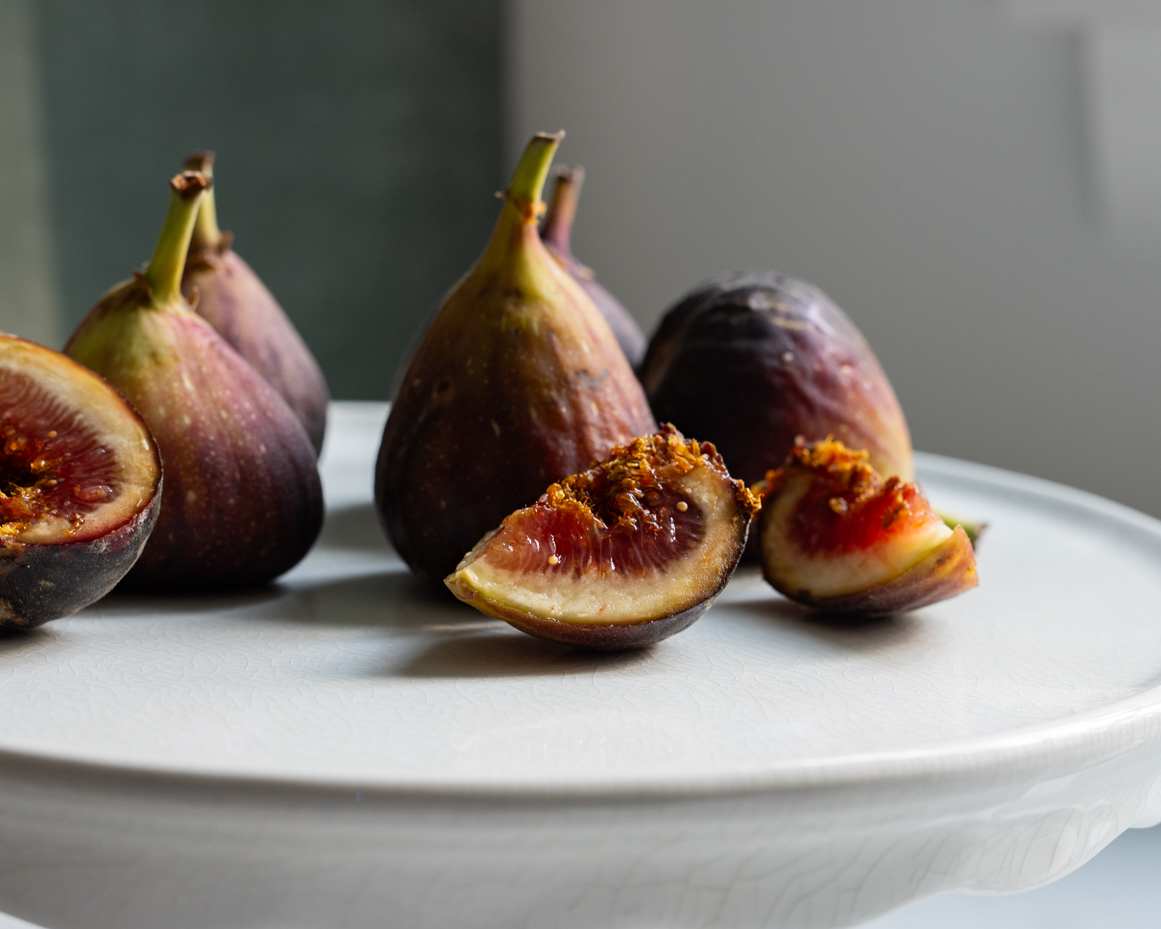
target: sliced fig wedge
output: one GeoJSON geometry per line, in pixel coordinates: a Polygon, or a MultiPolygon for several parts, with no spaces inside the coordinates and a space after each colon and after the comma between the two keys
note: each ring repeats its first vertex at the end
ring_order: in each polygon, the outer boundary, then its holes
{"type": "Polygon", "coordinates": [[[853,451],[830,437],[813,445],[799,442],[782,468],[768,473],[761,493],[763,504],[759,535],[764,574],[768,582],[788,598],[820,610],[874,615],[912,610],[956,595],[977,586],[978,580],[972,544],[962,527],[950,528],[933,509],[916,484],[892,477],[884,481],[870,465],[866,451],[853,451]]]}
{"type": "Polygon", "coordinates": [[[129,403],[97,374],[61,354],[16,337],[0,335],[0,631],[33,627],[78,610],[105,595],[135,563],[158,516],[162,477],[159,453],[147,426],[129,403]]]}
{"type": "Polygon", "coordinates": [[[532,635],[584,647],[609,650],[650,645],[688,627],[705,612],[730,578],[742,553],[759,500],[739,481],[732,479],[714,446],[686,439],[669,424],[657,433],[614,448],[609,458],[548,488],[536,503],[505,518],[501,526],[479,542],[444,582],[459,599],[532,635]]]}

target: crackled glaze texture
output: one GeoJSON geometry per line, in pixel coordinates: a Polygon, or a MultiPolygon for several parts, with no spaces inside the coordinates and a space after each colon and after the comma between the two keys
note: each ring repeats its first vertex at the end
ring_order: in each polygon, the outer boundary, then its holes
{"type": "Polygon", "coordinates": [[[431,929],[737,929],[850,926],[920,896],[950,889],[1018,891],[1077,868],[1124,829],[1161,819],[1161,526],[1146,517],[1058,486],[927,455],[917,459],[925,489],[937,505],[989,521],[977,591],[907,616],[858,624],[827,624],[782,599],[751,569],[740,573],[697,625],[641,654],[595,655],[530,638],[422,586],[383,543],[370,502],[370,473],[384,408],[339,404],[323,461],[329,516],[320,546],[275,589],[254,594],[181,599],[117,596],[31,636],[0,642],[0,909],[55,928],[376,927],[384,924],[431,929]]]}

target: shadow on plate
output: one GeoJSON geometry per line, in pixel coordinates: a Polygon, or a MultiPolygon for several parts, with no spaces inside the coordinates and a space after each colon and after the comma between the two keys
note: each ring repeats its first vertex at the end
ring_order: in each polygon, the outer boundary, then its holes
{"type": "Polygon", "coordinates": [[[434,641],[425,649],[391,671],[392,676],[423,678],[482,678],[574,674],[622,670],[646,660],[649,654],[648,649],[619,652],[588,651],[526,635],[498,621],[492,621],[489,629],[469,628],[457,634],[446,635],[434,641]]]}
{"type": "Polygon", "coordinates": [[[292,623],[318,627],[379,630],[389,636],[410,636],[419,650],[403,649],[408,657],[399,660],[395,651],[381,673],[391,677],[442,678],[527,676],[545,673],[564,674],[622,668],[642,659],[646,652],[607,653],[591,652],[530,637],[459,603],[447,591],[421,582],[405,571],[395,571],[283,589],[278,596],[228,611],[231,618],[259,622],[292,623]]]}
{"type": "Polygon", "coordinates": [[[916,612],[873,617],[815,611],[772,593],[771,599],[737,602],[730,604],[731,610],[744,613],[756,619],[774,622],[841,649],[870,652],[899,647],[912,643],[923,635],[924,623],[916,612]]]}

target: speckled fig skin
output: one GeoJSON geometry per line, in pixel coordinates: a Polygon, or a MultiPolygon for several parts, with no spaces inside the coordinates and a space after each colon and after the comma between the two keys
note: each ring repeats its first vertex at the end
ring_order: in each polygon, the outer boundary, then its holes
{"type": "MultiPolygon", "coordinates": [[[[483,612],[505,621],[525,633],[547,640],[598,651],[617,651],[651,646],[684,630],[695,623],[709,608],[720,594],[720,589],[705,601],[671,616],[631,625],[588,625],[558,621],[518,611],[494,602],[483,612]]],[[[733,567],[721,585],[723,589],[733,571],[733,567]]],[[[744,545],[738,549],[739,557],[744,545]]]]}
{"type": "MultiPolygon", "coordinates": [[[[182,293],[204,319],[271,384],[302,422],[317,456],[323,444],[329,395],[324,376],[306,344],[273,295],[246,262],[232,250],[232,234],[218,231],[212,190],[207,193],[200,209],[182,280],[182,293]]],[[[210,174],[213,162],[213,152],[199,152],[187,159],[187,168],[210,174]]]]}
{"type": "Polygon", "coordinates": [[[826,613],[843,613],[875,616],[915,610],[960,594],[978,585],[978,576],[972,543],[962,526],[957,526],[950,537],[916,564],[891,582],[842,596],[815,598],[800,594],[792,599],[826,613]]]}
{"type": "Polygon", "coordinates": [[[380,515],[393,545],[416,574],[438,585],[483,535],[497,526],[505,516],[535,500],[545,487],[605,456],[614,445],[657,430],[644,395],[604,318],[576,282],[549,256],[538,234],[539,197],[559,136],[537,135],[530,144],[508,190],[493,236],[481,259],[449,293],[410,363],[387,421],[377,462],[375,494],[380,515]]]}
{"type": "Polygon", "coordinates": [[[160,483],[157,493],[146,508],[136,513],[131,520],[97,539],[46,544],[25,544],[9,540],[0,543],[0,633],[30,629],[54,619],[65,617],[101,599],[124,577],[138,559],[158,518],[162,489],[160,483]]]}
{"type": "Polygon", "coordinates": [[[665,315],[652,339],[640,371],[655,416],[716,444],[733,473],[749,484],[759,481],[770,468],[781,466],[798,436],[814,442],[830,434],[852,448],[869,450],[871,463],[881,475],[913,480],[912,448],[906,422],[891,385],[866,341],[849,319],[824,293],[811,285],[772,271],[726,273],[697,286],[665,315]]]}
{"type": "MultiPolygon", "coordinates": [[[[0,537],[0,633],[29,629],[76,612],[106,595],[121,579],[137,559],[158,517],[162,488],[162,468],[157,448],[142,418],[118,392],[91,371],[62,354],[20,338],[0,333],[0,367],[16,371],[33,390],[43,387],[51,400],[29,401],[23,390],[6,388],[4,420],[19,423],[21,433],[47,439],[80,423],[82,428],[115,425],[116,436],[96,430],[114,441],[101,446],[108,455],[132,454],[144,483],[122,488],[114,519],[92,520],[31,541],[23,530],[6,523],[0,537]]],[[[71,478],[66,457],[46,473],[54,480],[71,478]]],[[[39,519],[27,524],[35,528],[39,519]]],[[[7,451],[0,451],[8,463],[7,451]]],[[[123,478],[126,469],[117,468],[123,478]]],[[[11,486],[0,488],[11,493],[11,486]]]]}
{"type": "Polygon", "coordinates": [[[561,167],[555,170],[555,186],[546,217],[541,228],[541,237],[550,254],[561,266],[586,292],[608,323],[622,351],[633,368],[640,364],[645,354],[646,339],[641,329],[621,303],[598,282],[594,271],[576,259],[571,252],[571,233],[580,192],[585,176],[583,167],[561,167]]]}
{"type": "Polygon", "coordinates": [[[265,584],[295,565],[308,551],[321,529],[323,511],[321,486],[311,443],[296,416],[270,385],[199,316],[194,314],[181,296],[179,286],[197,197],[210,183],[202,174],[187,172],[175,179],[175,194],[165,228],[147,272],[113,289],[97,304],[68,341],[66,353],[101,374],[135,404],[157,440],[166,474],[158,521],[142,555],[123,583],[128,587],[170,590],[240,588],[265,584]]]}

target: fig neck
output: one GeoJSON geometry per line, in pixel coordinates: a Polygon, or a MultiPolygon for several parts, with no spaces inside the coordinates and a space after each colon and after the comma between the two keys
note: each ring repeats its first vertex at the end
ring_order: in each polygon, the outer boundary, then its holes
{"type": "Polygon", "coordinates": [[[189,247],[199,207],[213,181],[202,172],[186,171],[170,180],[171,198],[166,218],[153,255],[144,273],[144,278],[151,293],[152,308],[188,310],[188,306],[181,294],[180,286],[189,247]]]}
{"type": "Polygon", "coordinates": [[[585,174],[582,167],[561,167],[556,173],[554,190],[541,233],[543,241],[559,253],[571,258],[571,233],[576,213],[577,205],[585,174]]]}
{"type": "MultiPolygon", "coordinates": [[[[199,207],[190,246],[191,251],[208,251],[221,252],[229,247],[229,237],[220,230],[217,219],[215,193],[212,186],[206,192],[199,207]]],[[[212,151],[200,151],[194,153],[186,160],[185,169],[200,172],[212,180],[215,156],[212,151]]]]}
{"type": "Polygon", "coordinates": [[[544,211],[544,205],[540,198],[553,156],[564,134],[560,132],[554,134],[538,133],[530,141],[519,162],[506,191],[498,195],[504,202],[492,236],[479,264],[480,269],[501,269],[512,261],[513,252],[528,248],[544,250],[537,229],[538,222],[544,211]]]}

